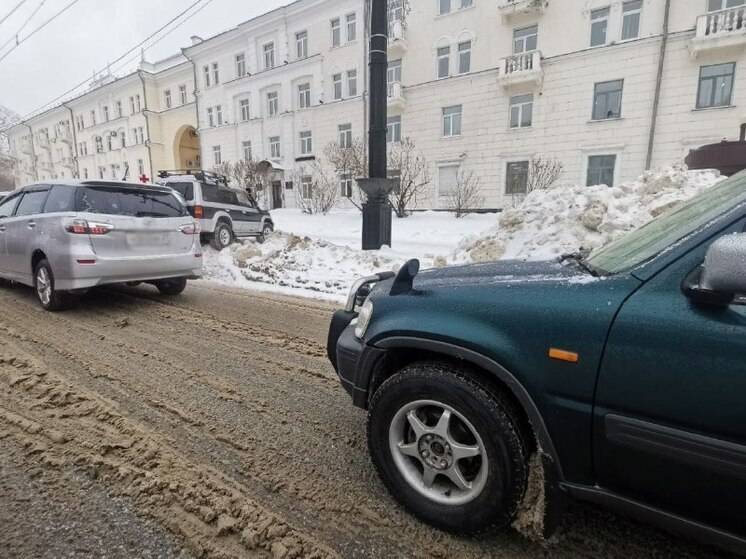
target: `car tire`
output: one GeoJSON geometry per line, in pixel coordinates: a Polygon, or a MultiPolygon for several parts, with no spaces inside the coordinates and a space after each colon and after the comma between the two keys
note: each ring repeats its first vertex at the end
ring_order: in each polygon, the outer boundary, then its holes
{"type": "Polygon", "coordinates": [[[175,278],[173,279],[161,280],[155,283],[157,288],[162,295],[175,296],[181,294],[185,290],[187,283],[187,278],[175,278]]]}
{"type": "Polygon", "coordinates": [[[274,229],[272,223],[265,223],[262,227],[262,233],[258,236],[257,240],[261,243],[265,242],[267,237],[273,233],[274,229]]]}
{"type": "Polygon", "coordinates": [[[217,223],[211,239],[211,246],[216,250],[220,251],[228,247],[233,241],[235,237],[231,227],[226,221],[221,221],[217,223]]]}
{"type": "Polygon", "coordinates": [[[445,363],[429,362],[409,365],[385,381],[374,394],[369,407],[368,428],[369,450],[379,475],[392,495],[418,518],[442,530],[465,535],[481,534],[498,530],[510,524],[525,493],[528,475],[528,450],[521,431],[506,400],[482,387],[462,370],[445,363]]]}
{"type": "Polygon", "coordinates": [[[36,297],[40,304],[45,310],[53,312],[62,310],[68,307],[71,302],[71,298],[69,294],[58,291],[55,287],[54,275],[51,267],[49,263],[46,259],[42,259],[36,265],[34,271],[34,279],[33,286],[36,297]]]}

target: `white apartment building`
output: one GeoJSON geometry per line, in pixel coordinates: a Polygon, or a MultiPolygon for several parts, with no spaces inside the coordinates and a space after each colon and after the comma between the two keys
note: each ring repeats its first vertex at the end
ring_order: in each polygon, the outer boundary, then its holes
{"type": "MultiPolygon", "coordinates": [[[[409,137],[428,160],[431,189],[417,201],[420,208],[443,208],[460,170],[476,173],[488,208],[506,208],[526,190],[528,162],[538,156],[562,162],[561,183],[614,184],[635,178],[645,169],[681,162],[690,149],[736,136],[746,117],[743,97],[746,90],[746,0],[390,0],[389,79],[389,140],[393,143],[409,137]]],[[[20,161],[19,174],[29,181],[34,160],[39,180],[74,172],[110,176],[126,159],[138,172],[140,158],[150,176],[160,168],[187,168],[200,163],[205,168],[246,158],[262,161],[269,173],[268,206],[294,206],[307,189],[303,178],[312,160],[323,160],[324,147],[331,142],[346,143],[367,137],[367,0],[298,0],[206,40],[196,39],[182,54],[191,64],[146,68],[93,91],[72,102],[14,128],[11,134],[12,149],[20,161]],[[125,108],[121,122],[101,124],[103,106],[111,112],[120,98],[125,108]],[[61,125],[62,153],[43,147],[46,128],[53,138],[61,125]],[[181,84],[186,84],[188,99],[191,111],[176,102],[181,84]],[[121,129],[132,146],[113,155],[121,129]],[[140,110],[131,110],[130,97],[142,95],[140,110]],[[77,161],[77,167],[65,167],[66,157],[77,161]],[[104,143],[102,154],[96,152],[99,135],[104,143]],[[116,132],[112,151],[106,140],[116,132]]],[[[354,187],[348,176],[339,176],[341,194],[349,195],[354,187]]]]}
{"type": "Polygon", "coordinates": [[[94,81],[87,92],[15,125],[8,132],[11,154],[16,160],[15,171],[17,184],[68,178],[95,178],[136,180],[143,175],[151,179],[159,169],[199,167],[199,145],[196,133],[193,66],[180,54],[155,63],[141,61],[138,70],[121,78],[106,75],[94,81]]]}

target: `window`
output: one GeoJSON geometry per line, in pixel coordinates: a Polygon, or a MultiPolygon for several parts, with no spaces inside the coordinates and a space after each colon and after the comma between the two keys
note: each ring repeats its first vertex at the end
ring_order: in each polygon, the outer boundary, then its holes
{"type": "Polygon", "coordinates": [[[392,143],[396,143],[401,142],[401,115],[388,117],[387,124],[387,142],[392,143]]]}
{"type": "Polygon", "coordinates": [[[15,196],[7,199],[0,204],[0,218],[4,218],[9,217],[12,215],[16,205],[20,198],[20,196],[15,196]]]}
{"type": "Polygon", "coordinates": [[[180,101],[181,105],[183,105],[187,103],[187,92],[186,85],[180,85],[179,88],[180,101]]]}
{"type": "Polygon", "coordinates": [[[170,90],[166,90],[165,89],[164,94],[165,107],[168,109],[172,107],[172,101],[171,92],[170,90]]]}
{"type": "Polygon", "coordinates": [[[75,207],[74,200],[75,187],[63,185],[56,185],[52,187],[44,205],[44,213],[49,213],[73,211],[75,207]]]}
{"type": "Polygon", "coordinates": [[[134,98],[132,95],[129,99],[130,105],[130,110],[131,114],[134,114],[136,112],[135,109],[135,103],[134,98]]]}
{"type": "Polygon", "coordinates": [[[302,59],[308,57],[308,35],[307,31],[303,31],[296,33],[296,54],[297,58],[302,59]]]}
{"type": "Polygon", "coordinates": [[[212,63],[213,84],[215,85],[219,84],[219,67],[217,62],[212,63]]]}
{"type": "Polygon", "coordinates": [[[280,137],[275,136],[269,138],[270,150],[270,155],[271,159],[281,159],[281,150],[280,137]]]}
{"type": "Polygon", "coordinates": [[[746,4],[746,0],[708,0],[708,12],[717,11],[733,7],[745,5],[746,4]]]}
{"type": "Polygon", "coordinates": [[[279,111],[279,101],[277,92],[271,92],[267,94],[268,111],[268,115],[271,117],[277,116],[279,111]]]}
{"type": "Polygon", "coordinates": [[[216,166],[220,165],[222,162],[221,146],[217,145],[219,146],[214,146],[212,147],[213,159],[213,164],[216,166]]]}
{"type": "Polygon", "coordinates": [[[347,41],[351,42],[356,40],[356,13],[351,13],[346,16],[347,37],[347,41]]]}
{"type": "Polygon", "coordinates": [[[113,149],[112,141],[112,137],[113,136],[109,135],[107,137],[107,147],[108,151],[112,151],[113,149]]]}
{"type": "Polygon", "coordinates": [[[623,80],[616,80],[612,81],[596,83],[594,90],[594,101],[592,119],[599,120],[621,118],[622,97],[623,87],[623,80]]]}
{"type": "Polygon", "coordinates": [[[99,178],[102,179],[106,178],[105,177],[106,168],[104,167],[99,166],[98,169],[99,178]]]}
{"type": "Polygon", "coordinates": [[[463,9],[468,8],[473,6],[473,0],[461,0],[461,9],[463,9]]]}
{"type": "Polygon", "coordinates": [[[639,37],[641,11],[642,7],[642,0],[630,0],[623,3],[622,35],[620,39],[624,40],[633,39],[639,37]]]}
{"type": "Polygon", "coordinates": [[[23,216],[41,213],[42,208],[49,192],[45,190],[43,191],[26,192],[23,196],[16,210],[16,216],[23,216]]]}
{"type": "Polygon", "coordinates": [[[223,125],[222,105],[217,105],[216,108],[216,117],[217,125],[219,126],[223,125]]]}
{"type": "Polygon", "coordinates": [[[448,77],[449,73],[450,46],[438,48],[437,52],[438,66],[438,78],[444,78],[448,77]]]}
{"type": "Polygon", "coordinates": [[[393,85],[401,82],[402,78],[402,60],[400,59],[389,61],[387,72],[388,95],[392,96],[393,85]]]}
{"type": "Polygon", "coordinates": [[[124,131],[123,130],[119,132],[120,142],[121,149],[126,147],[126,135],[124,131]]]}
{"type": "Polygon", "coordinates": [[[97,136],[95,139],[96,151],[98,153],[103,153],[103,140],[101,136],[97,136]]]}
{"type": "Polygon", "coordinates": [[[357,70],[349,70],[347,73],[347,78],[348,96],[353,97],[357,96],[357,70]]]}
{"type": "Polygon", "coordinates": [[[340,193],[342,197],[348,198],[352,197],[353,183],[352,175],[348,173],[340,175],[340,193]]]}
{"type": "Polygon", "coordinates": [[[212,107],[208,107],[207,110],[208,127],[214,127],[215,125],[214,114],[214,110],[212,107]]]}
{"type": "Polygon", "coordinates": [[[141,176],[145,174],[144,160],[142,159],[137,159],[137,162],[138,176],[141,176]]]}
{"type": "Polygon", "coordinates": [[[451,0],[439,0],[439,15],[444,15],[450,13],[451,9],[451,0]]]}
{"type": "Polygon", "coordinates": [[[141,112],[141,99],[139,94],[138,93],[135,97],[135,100],[136,112],[141,112]]]}
{"type": "Polygon", "coordinates": [[[534,26],[514,30],[513,35],[513,53],[518,54],[532,51],[537,49],[538,43],[538,26],[534,25],[534,26]]]}
{"type": "Polygon", "coordinates": [[[332,76],[333,88],[333,98],[336,100],[341,100],[343,96],[342,79],[342,75],[343,74],[339,73],[332,76]]]}
{"type": "Polygon", "coordinates": [[[332,47],[336,47],[340,46],[341,42],[341,26],[339,17],[331,20],[331,30],[332,38],[331,36],[332,43],[332,47]]]}
{"type": "Polygon", "coordinates": [[[590,46],[598,46],[605,45],[607,41],[607,32],[609,13],[610,11],[608,7],[591,11],[591,41],[590,46]]]}
{"type": "Polygon", "coordinates": [[[102,110],[103,116],[103,120],[107,123],[110,119],[109,109],[108,106],[103,106],[102,110]]]}
{"type": "Polygon", "coordinates": [[[243,157],[244,161],[248,162],[252,160],[253,155],[252,154],[252,146],[251,141],[242,141],[242,149],[243,157]]]}
{"type": "Polygon", "coordinates": [[[210,69],[208,65],[203,66],[203,71],[204,83],[205,87],[210,87],[211,85],[211,78],[210,69]]]}
{"type": "Polygon", "coordinates": [[[118,100],[115,105],[116,107],[117,118],[119,118],[123,117],[123,112],[122,101],[118,100]]]}
{"type": "Polygon", "coordinates": [[[138,126],[137,131],[139,135],[139,143],[145,143],[144,132],[143,127],[139,127],[138,126]]]}
{"type": "Polygon", "coordinates": [[[270,42],[263,46],[264,62],[264,69],[271,69],[275,67],[275,51],[274,42],[270,42]]]}
{"type": "Polygon", "coordinates": [[[727,63],[725,64],[702,66],[700,69],[699,84],[697,100],[697,108],[708,108],[724,106],[728,106],[731,104],[733,85],[735,67],[735,63],[727,63]]]}
{"type": "Polygon", "coordinates": [[[241,53],[235,56],[236,76],[238,78],[244,77],[246,74],[246,65],[245,54],[241,53]]]}
{"type": "MultiPolygon", "coordinates": [[[[85,212],[127,216],[140,216],[144,215],[164,218],[181,217],[187,215],[186,209],[171,192],[156,191],[146,187],[139,188],[125,187],[120,187],[113,185],[93,185],[77,188],[75,194],[76,211],[85,212]]],[[[113,165],[113,170],[118,171],[120,165],[113,165]]]]}
{"type": "Polygon", "coordinates": [[[464,74],[470,72],[471,58],[471,41],[466,41],[458,44],[459,65],[458,70],[459,74],[464,74]]]}
{"type": "Polygon", "coordinates": [[[89,177],[88,168],[83,168],[83,177],[84,179],[88,179],[89,177]]]}
{"type": "Polygon", "coordinates": [[[352,124],[343,124],[338,126],[338,132],[339,146],[342,148],[352,148],[352,124]]]}
{"type": "Polygon", "coordinates": [[[300,131],[300,153],[303,155],[309,155],[313,153],[312,135],[312,131],[300,131]]]}
{"type": "Polygon", "coordinates": [[[302,176],[301,179],[301,195],[303,199],[308,199],[312,198],[313,190],[312,176],[302,176]]]}
{"type": "Polygon", "coordinates": [[[506,187],[505,191],[507,195],[526,194],[527,192],[529,161],[517,161],[515,162],[508,162],[506,169],[506,187]]]}
{"type": "Polygon", "coordinates": [[[302,109],[311,107],[311,100],[310,83],[305,83],[298,86],[298,106],[302,109]]]}
{"type": "Polygon", "coordinates": [[[462,122],[462,106],[460,105],[448,107],[442,109],[443,128],[443,137],[449,137],[458,136],[461,134],[462,122]]]}
{"type": "Polygon", "coordinates": [[[452,164],[442,165],[438,167],[438,192],[439,196],[447,196],[452,194],[456,189],[458,181],[458,176],[460,168],[458,163],[452,164]]]}
{"type": "Polygon", "coordinates": [[[239,102],[239,109],[241,121],[246,122],[250,119],[249,99],[241,99],[239,102]]]}
{"type": "Polygon", "coordinates": [[[91,110],[90,112],[91,120],[91,125],[94,126],[96,125],[96,114],[95,110],[91,110]]]}
{"type": "Polygon", "coordinates": [[[616,160],[616,155],[595,155],[588,158],[587,182],[587,186],[602,185],[613,186],[616,160]]]}
{"type": "Polygon", "coordinates": [[[510,127],[515,128],[530,127],[532,124],[533,102],[533,94],[522,95],[514,96],[510,98],[510,127]]]}

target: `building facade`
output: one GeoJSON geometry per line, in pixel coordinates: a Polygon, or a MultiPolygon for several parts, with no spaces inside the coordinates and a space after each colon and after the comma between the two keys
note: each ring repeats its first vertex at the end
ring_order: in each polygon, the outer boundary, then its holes
{"type": "MultiPolygon", "coordinates": [[[[736,136],[746,114],[741,98],[746,88],[746,0],[390,0],[388,94],[390,145],[409,138],[426,158],[431,184],[416,202],[419,208],[445,208],[461,173],[469,172],[478,177],[486,208],[507,208],[526,192],[532,159],[561,162],[560,183],[615,184],[635,178],[646,169],[681,162],[690,149],[736,136]]],[[[26,155],[39,158],[39,179],[52,167],[58,175],[66,170],[66,157],[77,161],[80,172],[110,175],[116,162],[100,156],[92,143],[99,133],[88,133],[88,155],[75,154],[76,144],[64,140],[61,154],[41,147],[38,132],[62,125],[62,138],[78,133],[76,119],[115,101],[112,92],[132,88],[120,95],[124,104],[140,90],[144,115],[127,113],[125,133],[133,134],[136,147],[146,134],[151,149],[126,155],[130,160],[143,159],[150,174],[162,167],[189,167],[201,152],[203,168],[244,159],[262,161],[269,174],[266,202],[270,207],[293,206],[309,192],[304,178],[313,162],[324,164],[325,147],[333,142],[343,145],[367,139],[367,0],[298,0],[182,50],[187,63],[168,69],[144,69],[88,94],[66,114],[61,108],[16,127],[11,137],[23,177],[30,178],[26,155]],[[165,91],[175,95],[180,83],[186,83],[192,112],[177,113],[165,106],[165,91]],[[184,126],[190,127],[189,157],[175,158],[174,138],[184,126]]],[[[352,195],[355,188],[349,176],[338,176],[341,197],[352,195]]]]}

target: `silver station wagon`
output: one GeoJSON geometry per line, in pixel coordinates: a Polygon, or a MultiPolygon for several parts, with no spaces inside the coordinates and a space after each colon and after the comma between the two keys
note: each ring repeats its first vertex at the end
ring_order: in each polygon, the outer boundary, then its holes
{"type": "Polygon", "coordinates": [[[147,282],[154,284],[164,295],[177,295],[184,290],[187,280],[201,276],[202,262],[199,225],[188,213],[181,197],[168,187],[135,183],[100,181],[54,181],[49,184],[33,184],[13,192],[0,202],[0,277],[33,287],[42,306],[48,310],[58,310],[65,307],[78,295],[93,287],[110,284],[147,282]]]}

